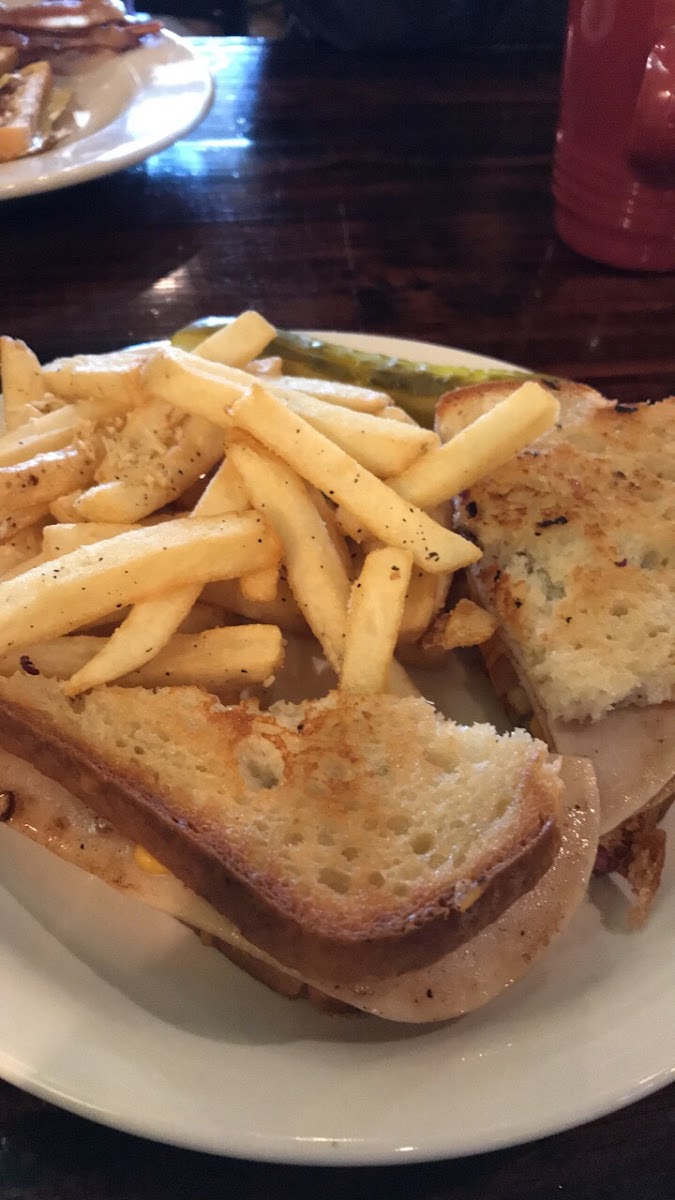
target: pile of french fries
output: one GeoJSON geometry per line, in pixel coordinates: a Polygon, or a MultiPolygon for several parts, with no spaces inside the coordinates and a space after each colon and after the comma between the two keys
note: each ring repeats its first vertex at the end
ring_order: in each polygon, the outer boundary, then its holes
{"type": "Polygon", "coordinates": [[[444,524],[450,498],[493,470],[557,421],[557,401],[530,381],[447,444],[416,424],[383,393],[350,385],[283,376],[281,360],[260,357],[276,331],[257,313],[248,311],[189,353],[165,343],[103,355],[70,357],[42,366],[23,341],[0,338],[4,417],[0,439],[0,674],[21,670],[56,677],[70,698],[108,682],[152,687],[191,683],[228,697],[271,682],[283,663],[285,634],[313,634],[345,691],[409,693],[415,690],[399,659],[436,661],[452,647],[482,642],[493,632],[490,619],[467,600],[445,611],[452,573],[480,559],[480,550],[444,524]]]}

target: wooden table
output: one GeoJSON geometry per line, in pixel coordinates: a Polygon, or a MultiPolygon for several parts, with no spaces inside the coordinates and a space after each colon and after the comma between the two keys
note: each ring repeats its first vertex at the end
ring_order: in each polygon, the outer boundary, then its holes
{"type": "MultiPolygon", "coordinates": [[[[446,57],[357,59],[295,45],[213,39],[199,43],[217,75],[217,98],[211,114],[190,137],[139,167],[76,189],[3,204],[0,260],[0,327],[23,338],[43,357],[164,336],[196,316],[257,306],[279,326],[362,330],[437,340],[583,379],[622,399],[667,395],[675,377],[675,276],[628,276],[581,260],[558,243],[552,231],[549,177],[559,66],[550,56],[497,54],[471,61],[446,57]]],[[[12,1200],[180,1197],[399,1197],[441,1200],[592,1200],[672,1200],[675,1193],[675,1087],[582,1129],[527,1146],[463,1161],[393,1168],[332,1171],[245,1164],[169,1149],[98,1128],[0,1084],[0,1195],[12,1200]]]]}

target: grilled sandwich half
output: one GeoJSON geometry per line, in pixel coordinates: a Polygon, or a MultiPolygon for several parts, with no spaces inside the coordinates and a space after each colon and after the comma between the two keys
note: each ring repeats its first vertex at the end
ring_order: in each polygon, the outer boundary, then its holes
{"type": "MultiPolygon", "coordinates": [[[[562,410],[559,425],[488,478],[462,495],[457,502],[456,521],[483,548],[483,559],[468,572],[471,591],[498,621],[498,632],[484,652],[496,688],[517,719],[533,717],[551,749],[592,761],[600,793],[602,853],[598,865],[620,870],[635,888],[635,920],[643,919],[659,883],[666,837],[658,826],[675,792],[675,399],[632,405],[609,402],[589,387],[551,380],[562,410]]],[[[444,441],[506,396],[509,384],[496,383],[461,389],[442,398],[437,409],[437,428],[444,441]]]]}
{"type": "Polygon", "coordinates": [[[466,727],[441,719],[424,699],[331,694],[302,704],[279,703],[263,712],[253,700],[227,706],[197,687],[156,689],[103,687],[69,701],[55,680],[19,673],[0,680],[0,776],[8,826],[211,937],[239,964],[290,996],[303,992],[394,1020],[421,1022],[455,1017],[489,1000],[526,972],[569,920],[584,895],[598,843],[595,781],[588,765],[560,760],[523,730],[501,736],[489,725],[466,727]]]}

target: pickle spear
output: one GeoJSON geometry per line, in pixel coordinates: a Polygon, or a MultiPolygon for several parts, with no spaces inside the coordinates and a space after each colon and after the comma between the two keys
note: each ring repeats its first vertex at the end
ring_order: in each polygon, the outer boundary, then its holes
{"type": "MultiPolygon", "coordinates": [[[[469,384],[508,378],[523,380],[527,375],[505,369],[481,369],[420,363],[375,353],[355,350],[298,333],[277,331],[277,335],[266,348],[264,354],[281,356],[284,374],[338,380],[386,392],[420,424],[426,426],[432,426],[436,402],[443,393],[469,384]]],[[[185,350],[194,350],[202,340],[229,322],[233,318],[211,317],[194,323],[179,331],[172,339],[173,344],[185,350]]]]}

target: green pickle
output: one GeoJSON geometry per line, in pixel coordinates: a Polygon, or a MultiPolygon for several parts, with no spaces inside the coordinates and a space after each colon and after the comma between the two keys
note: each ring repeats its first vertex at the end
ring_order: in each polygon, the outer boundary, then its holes
{"type": "MultiPolygon", "coordinates": [[[[436,402],[443,393],[471,384],[500,379],[527,379],[529,375],[504,369],[480,369],[419,363],[375,353],[355,350],[298,333],[277,331],[277,335],[266,348],[264,354],[282,357],[284,374],[337,380],[386,392],[422,426],[432,427],[436,402]]],[[[172,343],[182,349],[192,351],[208,336],[230,322],[233,318],[209,317],[187,326],[174,335],[172,343]]]]}

